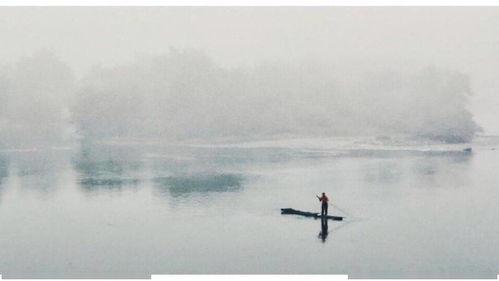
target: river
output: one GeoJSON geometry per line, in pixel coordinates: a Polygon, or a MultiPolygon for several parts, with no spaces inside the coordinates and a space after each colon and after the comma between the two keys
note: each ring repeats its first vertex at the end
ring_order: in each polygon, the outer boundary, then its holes
{"type": "Polygon", "coordinates": [[[263,141],[212,143],[111,142],[87,144],[77,148],[60,147],[40,149],[5,150],[0,153],[0,272],[4,278],[149,278],[151,274],[194,273],[236,273],[347,274],[352,278],[495,278],[499,272],[499,150],[499,139],[482,137],[471,144],[450,145],[368,142],[351,139],[287,139],[263,141]],[[288,207],[306,211],[319,211],[320,205],[315,196],[325,191],[331,201],[328,213],[347,217],[343,222],[329,221],[326,226],[316,219],[280,214],[280,208],[288,207]],[[467,147],[474,147],[472,152],[461,151],[467,147]]]}

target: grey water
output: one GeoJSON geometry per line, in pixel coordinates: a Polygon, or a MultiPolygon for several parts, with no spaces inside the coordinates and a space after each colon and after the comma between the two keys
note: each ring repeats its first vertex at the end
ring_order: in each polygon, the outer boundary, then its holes
{"type": "Polygon", "coordinates": [[[421,145],[375,144],[337,139],[288,140],[213,144],[144,142],[120,141],[84,144],[76,148],[59,147],[27,150],[5,150],[0,153],[0,272],[4,278],[149,278],[151,274],[271,273],[348,274],[350,278],[495,278],[499,272],[499,206],[498,201],[499,141],[495,138],[480,138],[475,143],[463,145],[421,145]],[[315,195],[326,192],[332,201],[328,213],[347,217],[344,222],[329,221],[327,226],[315,219],[280,214],[280,208],[289,207],[306,211],[319,211],[320,205],[315,195]],[[472,153],[461,151],[468,146],[474,147],[472,153]]]}

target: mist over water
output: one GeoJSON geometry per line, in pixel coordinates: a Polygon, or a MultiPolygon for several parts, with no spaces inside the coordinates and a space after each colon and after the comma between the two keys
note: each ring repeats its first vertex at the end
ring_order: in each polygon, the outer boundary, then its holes
{"type": "Polygon", "coordinates": [[[262,141],[205,145],[122,143],[92,144],[73,150],[53,149],[3,152],[0,156],[0,224],[5,228],[0,234],[0,272],[7,278],[146,278],[151,274],[167,273],[311,273],[348,274],[352,278],[495,278],[497,270],[497,212],[495,180],[497,153],[490,149],[499,145],[498,139],[480,138],[472,153],[462,151],[464,144],[409,146],[385,145],[377,140],[359,142],[359,137],[347,139],[315,139],[262,141]],[[331,197],[330,214],[348,217],[344,222],[330,221],[325,229],[320,220],[280,215],[280,208],[290,207],[317,212],[319,207],[314,195],[324,191],[331,197]]]}
{"type": "Polygon", "coordinates": [[[0,8],[0,32],[5,46],[0,51],[0,273],[5,278],[149,278],[151,274],[239,273],[348,274],[352,278],[495,278],[499,269],[497,179],[499,138],[485,135],[482,127],[494,128],[496,115],[479,111],[472,99],[493,108],[496,77],[492,58],[498,53],[489,46],[495,38],[483,30],[496,25],[497,13],[494,9],[350,8],[94,8],[0,8]],[[331,199],[330,213],[347,219],[328,222],[280,214],[280,208],[320,211],[315,195],[325,191],[331,199]],[[490,120],[485,125],[476,120],[490,120]]]}

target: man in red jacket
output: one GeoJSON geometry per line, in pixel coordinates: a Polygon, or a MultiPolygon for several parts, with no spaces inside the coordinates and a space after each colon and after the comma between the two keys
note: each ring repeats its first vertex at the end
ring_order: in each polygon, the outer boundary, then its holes
{"type": "Polygon", "coordinates": [[[321,197],[317,196],[316,196],[322,204],[321,211],[321,216],[327,216],[328,210],[328,202],[329,200],[325,193],[323,192],[321,197]]]}

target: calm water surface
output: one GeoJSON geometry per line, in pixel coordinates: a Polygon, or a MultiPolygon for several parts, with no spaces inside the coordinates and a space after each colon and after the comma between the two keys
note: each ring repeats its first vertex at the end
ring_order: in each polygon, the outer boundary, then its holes
{"type": "Polygon", "coordinates": [[[314,273],[349,274],[350,278],[494,278],[499,272],[499,151],[493,150],[494,144],[487,140],[475,143],[473,153],[461,152],[462,146],[426,147],[372,146],[345,146],[338,142],[333,144],[323,141],[291,141],[222,145],[175,145],[115,143],[84,145],[78,149],[11,150],[0,152],[0,273],[5,278],[149,278],[151,274],[184,273],[314,273]],[[288,207],[317,212],[320,206],[314,195],[326,191],[336,208],[330,205],[330,213],[349,217],[343,222],[330,221],[326,227],[320,220],[280,215],[280,208],[288,207]]]}

